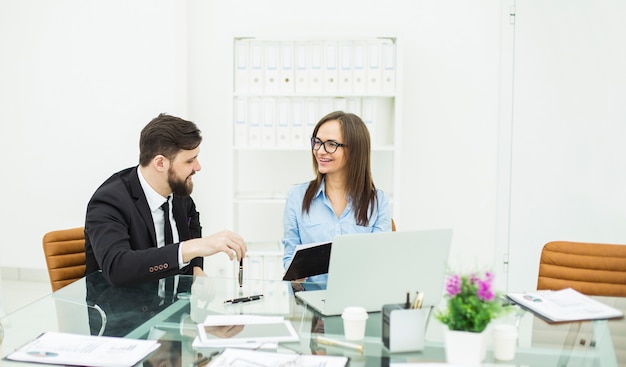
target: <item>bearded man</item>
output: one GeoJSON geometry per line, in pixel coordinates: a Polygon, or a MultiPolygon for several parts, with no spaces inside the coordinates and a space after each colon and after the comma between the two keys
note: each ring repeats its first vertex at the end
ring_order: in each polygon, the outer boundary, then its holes
{"type": "Polygon", "coordinates": [[[229,230],[224,230],[206,237],[202,237],[199,215],[191,195],[193,188],[192,176],[201,169],[198,157],[202,139],[200,131],[194,123],[174,116],[161,114],[146,125],[141,132],[139,165],[115,173],[96,190],[87,206],[85,228],[86,275],[101,270],[103,276],[111,285],[125,287],[174,277],[179,274],[194,275],[206,275],[203,269],[204,258],[224,251],[231,260],[241,261],[247,251],[243,237],[229,230]]]}

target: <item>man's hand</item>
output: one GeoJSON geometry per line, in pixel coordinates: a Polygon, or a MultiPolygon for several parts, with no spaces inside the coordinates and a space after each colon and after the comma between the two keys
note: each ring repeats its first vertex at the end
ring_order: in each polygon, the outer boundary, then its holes
{"type": "Polygon", "coordinates": [[[193,239],[184,241],[182,244],[182,249],[183,261],[187,262],[196,257],[210,256],[223,251],[229,258],[231,260],[235,259],[240,260],[244,258],[247,250],[247,248],[243,239],[240,235],[228,230],[224,230],[207,237],[193,239]]]}
{"type": "Polygon", "coordinates": [[[244,329],[244,325],[223,325],[218,326],[205,326],[204,329],[206,333],[214,335],[221,338],[230,338],[240,333],[244,329]]]}

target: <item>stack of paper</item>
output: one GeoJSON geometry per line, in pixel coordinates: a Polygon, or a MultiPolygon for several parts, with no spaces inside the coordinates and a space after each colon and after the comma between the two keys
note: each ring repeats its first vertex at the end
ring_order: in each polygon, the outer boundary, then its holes
{"type": "Polygon", "coordinates": [[[88,336],[56,332],[47,332],[5,357],[10,360],[51,364],[89,366],[94,367],[133,366],[159,347],[159,342],[152,340],[141,340],[111,337],[88,336]]]}
{"type": "Polygon", "coordinates": [[[544,319],[550,322],[565,322],[619,318],[624,316],[623,312],[600,302],[573,289],[568,288],[557,291],[539,291],[531,293],[508,293],[507,295],[512,301],[529,310],[544,319]]]}
{"type": "Polygon", "coordinates": [[[282,366],[286,365],[318,367],[341,367],[346,366],[349,357],[343,356],[316,355],[277,353],[269,352],[233,349],[225,349],[221,354],[213,359],[210,364],[211,367],[228,366],[282,366]]]}

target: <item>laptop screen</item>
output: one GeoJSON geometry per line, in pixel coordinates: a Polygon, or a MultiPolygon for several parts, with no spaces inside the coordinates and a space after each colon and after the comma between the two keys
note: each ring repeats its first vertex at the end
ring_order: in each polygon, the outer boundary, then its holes
{"type": "Polygon", "coordinates": [[[417,291],[425,293],[423,306],[436,306],[442,298],[452,234],[452,229],[427,230],[342,235],[334,237],[330,258],[327,289],[323,291],[299,292],[296,296],[325,315],[339,315],[346,306],[363,306],[370,312],[381,311],[383,304],[405,303],[407,291],[414,295],[417,291]]]}

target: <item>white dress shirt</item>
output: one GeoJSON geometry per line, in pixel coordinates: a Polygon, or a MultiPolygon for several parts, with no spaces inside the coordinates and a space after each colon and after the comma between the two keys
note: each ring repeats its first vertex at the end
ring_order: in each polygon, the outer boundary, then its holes
{"type": "MultiPolygon", "coordinates": [[[[140,168],[137,169],[138,177],[143,190],[151,212],[154,224],[157,242],[157,246],[161,247],[165,246],[165,235],[163,230],[165,218],[164,213],[161,207],[166,200],[170,200],[169,213],[170,223],[172,227],[172,235],[174,243],[179,242],[179,236],[172,210],[171,195],[166,198],[155,191],[148,183],[142,175],[140,168]]],[[[179,246],[178,253],[178,257],[179,269],[189,264],[183,262],[182,253],[182,246],[179,246]]]]}

